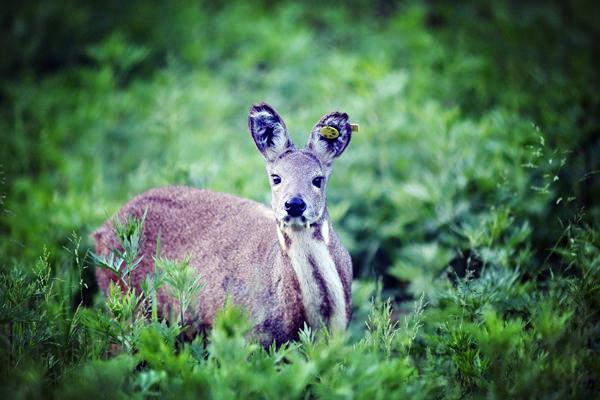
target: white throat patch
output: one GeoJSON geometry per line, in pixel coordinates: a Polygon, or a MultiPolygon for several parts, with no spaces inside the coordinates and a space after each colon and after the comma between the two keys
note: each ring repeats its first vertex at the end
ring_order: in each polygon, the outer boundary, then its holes
{"type": "Polygon", "coordinates": [[[326,245],[329,245],[329,222],[325,220],[321,227],[321,234],[324,240],[326,245]]]}
{"type": "Polygon", "coordinates": [[[299,282],[302,298],[307,320],[311,327],[317,328],[326,324],[331,331],[342,331],[346,328],[347,322],[346,307],[343,286],[332,257],[327,246],[329,239],[329,224],[326,220],[320,229],[324,241],[315,239],[312,229],[295,230],[287,229],[282,232],[278,228],[278,236],[283,249],[288,255],[299,282]],[[285,235],[289,238],[286,244],[285,235]],[[285,249],[288,243],[290,248],[285,249]]]}

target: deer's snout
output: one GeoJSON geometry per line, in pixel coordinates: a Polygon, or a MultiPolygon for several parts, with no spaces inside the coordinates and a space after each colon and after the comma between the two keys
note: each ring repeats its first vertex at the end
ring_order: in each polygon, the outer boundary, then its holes
{"type": "Polygon", "coordinates": [[[290,217],[298,217],[302,215],[306,209],[306,204],[300,197],[294,197],[284,203],[284,208],[290,217]]]}

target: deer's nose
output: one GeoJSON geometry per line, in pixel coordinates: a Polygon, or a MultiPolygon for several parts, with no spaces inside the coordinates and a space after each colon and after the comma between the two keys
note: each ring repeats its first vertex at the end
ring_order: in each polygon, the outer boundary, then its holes
{"type": "Polygon", "coordinates": [[[306,208],[306,204],[300,197],[295,197],[285,202],[284,207],[290,217],[298,217],[302,215],[306,208]]]}

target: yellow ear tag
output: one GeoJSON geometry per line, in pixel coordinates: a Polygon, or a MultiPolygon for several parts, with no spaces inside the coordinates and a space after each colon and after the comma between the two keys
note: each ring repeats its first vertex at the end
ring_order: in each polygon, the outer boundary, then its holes
{"type": "Polygon", "coordinates": [[[351,131],[354,132],[358,132],[359,130],[359,124],[351,124],[351,131]]]}
{"type": "Polygon", "coordinates": [[[322,126],[319,131],[321,136],[322,136],[327,139],[334,139],[340,136],[339,132],[335,127],[327,126],[322,126]]]}

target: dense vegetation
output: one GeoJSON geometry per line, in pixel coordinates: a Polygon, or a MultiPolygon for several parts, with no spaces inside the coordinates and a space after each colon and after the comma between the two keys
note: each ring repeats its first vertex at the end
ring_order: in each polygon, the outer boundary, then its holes
{"type": "MultiPolygon", "coordinates": [[[[296,398],[590,398],[600,392],[600,184],[600,87],[595,59],[600,41],[597,7],[584,1],[450,5],[415,1],[394,5],[359,0],[341,5],[308,2],[270,3],[178,1],[161,4],[56,0],[2,5],[0,79],[0,397],[111,398],[131,397],[296,398]],[[304,329],[299,342],[266,351],[249,341],[243,312],[228,304],[207,340],[182,341],[182,322],[140,318],[137,299],[115,293],[107,299],[97,294],[93,273],[96,263],[89,234],[132,196],[157,185],[182,184],[228,192],[266,202],[270,196],[264,168],[245,128],[249,104],[266,100],[279,109],[298,144],[306,141],[308,130],[322,114],[335,109],[346,110],[361,129],[335,167],[328,195],[330,213],[355,262],[354,317],[346,338],[304,329]]],[[[161,260],[164,272],[179,278],[163,283],[193,293],[199,287],[184,265],[161,260]]],[[[130,220],[120,236],[133,247],[139,225],[130,220]]]]}

